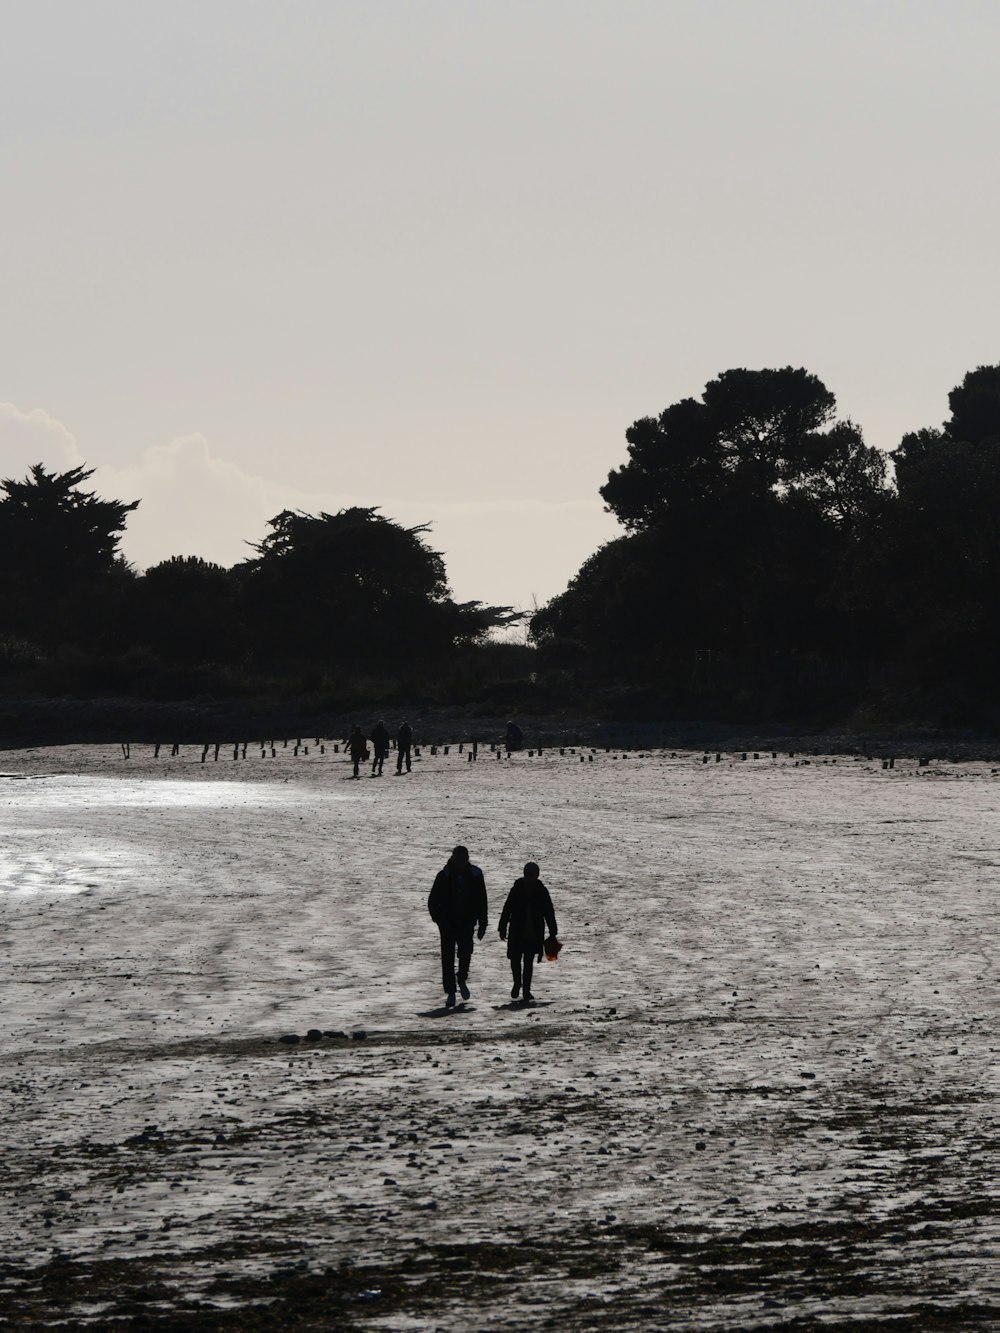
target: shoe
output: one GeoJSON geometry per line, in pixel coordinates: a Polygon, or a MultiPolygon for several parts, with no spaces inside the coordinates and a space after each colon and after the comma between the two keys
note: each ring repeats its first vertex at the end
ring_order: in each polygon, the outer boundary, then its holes
{"type": "Polygon", "coordinates": [[[516,1000],[519,997],[521,988],[519,983],[512,986],[510,994],[512,1000],[516,1000]]]}
{"type": "Polygon", "coordinates": [[[445,1004],[446,1008],[450,1009],[456,1006],[456,996],[454,990],[446,995],[445,1004]]]}
{"type": "Polygon", "coordinates": [[[459,990],[463,1001],[469,1000],[471,993],[466,981],[459,980],[459,990]]]}
{"type": "Polygon", "coordinates": [[[526,990],[523,995],[524,1003],[529,1004],[533,1003],[534,997],[531,992],[526,990]]]}

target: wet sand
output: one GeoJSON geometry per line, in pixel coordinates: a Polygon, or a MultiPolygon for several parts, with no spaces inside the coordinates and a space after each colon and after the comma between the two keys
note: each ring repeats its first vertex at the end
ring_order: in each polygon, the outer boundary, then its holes
{"type": "Polygon", "coordinates": [[[106,746],[7,752],[0,781],[0,1079],[3,1191],[0,1326],[416,1329],[982,1328],[995,1319],[996,874],[1000,859],[1000,779],[986,763],[919,765],[820,756],[703,763],[701,752],[492,756],[423,755],[410,777],[352,782],[342,756],[311,754],[202,764],[193,747],[176,759],[106,746]],[[445,1013],[425,894],[454,841],[466,842],[488,878],[492,928],[474,956],[471,1003],[445,1013]],[[506,889],[526,859],[539,860],[567,943],[558,963],[537,965],[536,1007],[515,1006],[496,922],[506,889]]]}

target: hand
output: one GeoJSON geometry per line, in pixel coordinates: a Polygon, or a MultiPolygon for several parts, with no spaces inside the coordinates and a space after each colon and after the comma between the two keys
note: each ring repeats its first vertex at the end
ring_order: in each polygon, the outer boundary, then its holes
{"type": "Polygon", "coordinates": [[[539,950],[536,961],[540,963],[543,958],[543,951],[539,950]]]}
{"type": "Polygon", "coordinates": [[[507,932],[503,929],[498,929],[498,933],[502,941],[506,941],[507,937],[507,932]]]}
{"type": "Polygon", "coordinates": [[[486,925],[480,925],[478,929],[477,937],[480,941],[484,938],[486,931],[486,925]]]}

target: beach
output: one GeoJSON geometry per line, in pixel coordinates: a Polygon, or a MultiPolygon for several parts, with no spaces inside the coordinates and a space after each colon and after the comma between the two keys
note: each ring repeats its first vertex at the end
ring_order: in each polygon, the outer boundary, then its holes
{"type": "Polygon", "coordinates": [[[4,1209],[0,1227],[0,1327],[144,1325],[181,1328],[710,1329],[985,1326],[996,1314],[989,1259],[995,1240],[996,873],[1000,860],[1000,776],[990,764],[821,754],[559,747],[511,756],[423,749],[411,775],[356,780],[332,740],[306,742],[201,761],[202,748],[77,746],[6,751],[0,766],[0,935],[4,1209]],[[427,890],[457,842],[486,873],[491,927],[473,956],[470,1003],[445,1012],[427,890]],[[496,922],[507,890],[526,860],[537,860],[553,898],[565,947],[557,962],[536,964],[535,1006],[515,1004],[496,922]]]}

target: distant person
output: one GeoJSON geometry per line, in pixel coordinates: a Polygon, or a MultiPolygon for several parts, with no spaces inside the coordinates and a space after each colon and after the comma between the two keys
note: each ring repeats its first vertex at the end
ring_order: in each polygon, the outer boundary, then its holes
{"type": "Polygon", "coordinates": [[[469,999],[468,975],[474,946],[472,937],[478,926],[478,939],[483,940],[487,926],[487,897],[484,876],[479,867],[471,864],[468,849],[463,846],[456,846],[444,868],[437,874],[428,898],[428,910],[440,933],[443,987],[446,995],[446,1007],[450,1009],[456,1004],[456,951],[458,960],[457,987],[464,1001],[469,999]]]}
{"type": "Polygon", "coordinates": [[[397,733],[397,775],[402,774],[404,759],[407,773],[411,772],[412,729],[408,721],[404,720],[397,733]]]}
{"type": "Polygon", "coordinates": [[[540,868],[535,862],[528,862],[523,869],[523,876],[515,881],[508,895],[499,922],[499,936],[507,942],[507,955],[510,962],[513,983],[511,991],[511,999],[515,1001],[523,990],[524,1003],[531,1003],[534,998],[531,989],[534,960],[541,961],[545,940],[545,927],[548,926],[550,937],[555,940],[558,934],[554,908],[548,890],[540,878],[540,868]]]}
{"type": "Polygon", "coordinates": [[[353,775],[355,779],[359,778],[359,769],[360,763],[368,758],[367,740],[359,725],[355,725],[349,738],[348,744],[350,756],[353,763],[353,775]]]}
{"type": "Polygon", "coordinates": [[[514,751],[519,751],[523,745],[523,734],[521,730],[514,721],[510,720],[507,725],[505,735],[505,747],[508,755],[514,751]]]}
{"type": "Polygon", "coordinates": [[[373,729],[370,737],[373,755],[372,762],[372,776],[383,776],[383,765],[390,746],[390,737],[384,721],[380,719],[373,729]]]}

